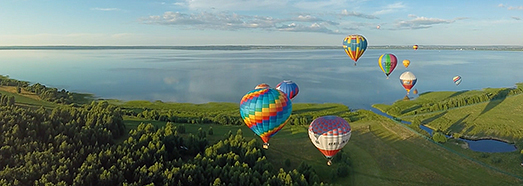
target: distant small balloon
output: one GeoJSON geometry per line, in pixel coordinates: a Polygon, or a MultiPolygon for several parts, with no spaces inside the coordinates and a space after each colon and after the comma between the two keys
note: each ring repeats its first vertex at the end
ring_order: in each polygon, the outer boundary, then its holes
{"type": "Polygon", "coordinates": [[[405,67],[406,69],[410,64],[410,60],[405,59],[404,61],[403,59],[403,64],[405,67]]]}
{"type": "Polygon", "coordinates": [[[418,90],[416,88],[413,92],[414,94],[418,94],[418,90]]]}
{"type": "Polygon", "coordinates": [[[462,80],[461,76],[457,76],[453,77],[453,80],[456,85],[456,86],[460,84],[462,80]]]}
{"type": "Polygon", "coordinates": [[[379,28],[382,26],[378,25],[376,27],[377,29],[381,29],[379,28]]]}

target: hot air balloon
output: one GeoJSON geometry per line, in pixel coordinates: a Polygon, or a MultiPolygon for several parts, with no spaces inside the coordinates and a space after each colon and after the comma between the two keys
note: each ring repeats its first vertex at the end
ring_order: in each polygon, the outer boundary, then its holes
{"type": "Polygon", "coordinates": [[[255,89],[270,88],[270,86],[269,85],[265,83],[260,83],[262,84],[258,84],[255,88],[255,89]]]}
{"type": "Polygon", "coordinates": [[[264,143],[263,148],[268,149],[269,145],[269,139],[279,131],[287,122],[292,111],[292,104],[287,95],[279,90],[271,88],[265,88],[259,89],[252,90],[242,97],[240,104],[240,115],[247,126],[262,139],[264,143]]]}
{"type": "Polygon", "coordinates": [[[379,62],[379,66],[383,72],[384,72],[388,79],[390,74],[395,68],[397,64],[397,59],[395,55],[391,54],[385,54],[381,55],[378,61],[379,62]]]}
{"type": "Polygon", "coordinates": [[[416,94],[418,94],[418,90],[416,89],[414,89],[413,93],[416,94]]]}
{"type": "Polygon", "coordinates": [[[407,91],[407,93],[408,95],[412,87],[416,84],[417,80],[417,79],[414,74],[409,71],[406,71],[400,75],[400,82],[407,91]]]}
{"type": "Polygon", "coordinates": [[[311,141],[328,160],[327,164],[331,165],[331,161],[332,157],[346,145],[349,140],[351,136],[351,128],[349,124],[345,119],[335,116],[324,116],[315,119],[311,123],[308,130],[309,136],[311,141]]]}
{"type": "Polygon", "coordinates": [[[413,49],[416,50],[418,49],[418,45],[413,45],[413,49]]]}
{"type": "Polygon", "coordinates": [[[378,25],[376,27],[377,29],[381,29],[379,28],[382,26],[378,25]]]}
{"type": "Polygon", "coordinates": [[[281,82],[276,86],[276,90],[277,89],[285,93],[291,99],[292,99],[298,94],[299,90],[297,84],[290,80],[285,80],[281,82]]]}
{"type": "Polygon", "coordinates": [[[343,41],[343,47],[347,55],[355,62],[354,65],[356,65],[357,60],[362,56],[365,51],[367,47],[367,42],[366,38],[361,35],[350,35],[346,37],[345,37],[343,41]]]}
{"type": "Polygon", "coordinates": [[[410,64],[410,60],[405,59],[404,61],[403,59],[403,64],[405,67],[406,69],[410,64]]]}
{"type": "Polygon", "coordinates": [[[462,80],[461,76],[455,76],[453,79],[453,80],[457,87],[461,82],[462,80]]]}

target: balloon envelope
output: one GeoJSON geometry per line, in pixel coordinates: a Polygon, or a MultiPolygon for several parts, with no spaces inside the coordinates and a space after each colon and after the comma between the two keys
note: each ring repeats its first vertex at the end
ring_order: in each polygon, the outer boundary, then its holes
{"type": "Polygon", "coordinates": [[[410,64],[410,60],[405,60],[407,59],[403,60],[403,62],[402,62],[406,69],[410,64]]]}
{"type": "Polygon", "coordinates": [[[281,82],[276,86],[276,90],[277,89],[285,93],[291,99],[292,99],[298,94],[299,90],[297,84],[290,80],[285,80],[281,82]]]}
{"type": "Polygon", "coordinates": [[[264,148],[268,148],[269,139],[279,131],[287,122],[292,111],[292,103],[286,94],[278,90],[271,88],[266,88],[262,89],[256,89],[249,92],[241,99],[240,106],[240,114],[246,125],[264,141],[264,148]]]}
{"type": "Polygon", "coordinates": [[[309,136],[311,141],[319,150],[323,155],[329,159],[331,158],[346,145],[349,140],[351,136],[351,128],[349,124],[345,119],[335,116],[324,116],[316,119],[310,124],[309,129],[309,136]]]}
{"type": "Polygon", "coordinates": [[[459,85],[461,82],[462,81],[461,76],[455,76],[453,79],[454,83],[457,85],[459,85]]]}
{"type": "Polygon", "coordinates": [[[350,58],[356,62],[362,56],[365,51],[367,47],[367,42],[366,38],[361,35],[350,35],[346,37],[345,37],[343,41],[343,47],[346,53],[350,58]]]}
{"type": "Polygon", "coordinates": [[[416,84],[417,80],[417,79],[414,74],[409,71],[406,71],[400,75],[400,82],[402,85],[407,91],[407,93],[410,92],[411,88],[416,84]]]}
{"type": "Polygon", "coordinates": [[[413,49],[416,50],[418,49],[418,45],[413,45],[413,49]]]}
{"type": "Polygon", "coordinates": [[[378,61],[381,69],[385,74],[388,77],[392,72],[395,68],[397,64],[397,59],[395,55],[391,54],[385,54],[381,55],[378,61]]]}
{"type": "Polygon", "coordinates": [[[270,86],[269,85],[265,83],[260,83],[262,84],[258,84],[255,88],[255,89],[270,88],[270,86]]]}

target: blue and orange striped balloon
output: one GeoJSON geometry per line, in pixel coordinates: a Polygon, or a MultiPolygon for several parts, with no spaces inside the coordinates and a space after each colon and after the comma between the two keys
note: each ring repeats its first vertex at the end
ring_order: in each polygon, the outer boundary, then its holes
{"type": "Polygon", "coordinates": [[[249,92],[241,98],[240,107],[240,113],[242,118],[246,125],[264,141],[264,148],[268,148],[269,139],[281,129],[282,129],[287,122],[292,111],[292,104],[289,98],[286,94],[279,90],[271,88],[266,88],[264,89],[256,89],[249,92]]]}
{"type": "Polygon", "coordinates": [[[350,35],[346,37],[345,37],[343,41],[343,47],[347,55],[356,63],[361,56],[362,56],[365,51],[367,47],[367,39],[361,35],[350,35]]]}

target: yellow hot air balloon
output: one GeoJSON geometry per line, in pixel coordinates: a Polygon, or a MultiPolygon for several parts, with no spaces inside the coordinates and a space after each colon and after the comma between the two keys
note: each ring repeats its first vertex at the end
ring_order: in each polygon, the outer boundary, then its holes
{"type": "Polygon", "coordinates": [[[406,68],[410,65],[410,61],[406,59],[404,61],[403,59],[403,64],[405,67],[406,68]]]}

